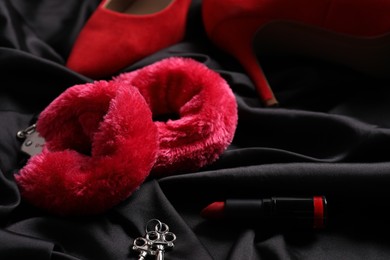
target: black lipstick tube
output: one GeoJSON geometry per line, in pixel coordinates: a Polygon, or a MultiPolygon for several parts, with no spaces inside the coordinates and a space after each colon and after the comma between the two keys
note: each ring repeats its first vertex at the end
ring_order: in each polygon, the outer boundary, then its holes
{"type": "Polygon", "coordinates": [[[257,221],[263,220],[267,223],[271,223],[282,226],[301,227],[306,227],[316,229],[321,229],[326,226],[327,216],[327,202],[325,196],[315,196],[313,197],[304,198],[292,197],[276,197],[261,199],[227,199],[225,202],[225,214],[230,218],[250,219],[257,221]]]}

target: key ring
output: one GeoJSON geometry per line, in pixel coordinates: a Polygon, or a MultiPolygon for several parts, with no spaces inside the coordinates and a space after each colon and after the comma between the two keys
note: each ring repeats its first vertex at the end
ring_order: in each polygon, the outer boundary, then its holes
{"type": "Polygon", "coordinates": [[[160,228],[161,228],[163,224],[160,220],[156,219],[153,219],[149,220],[146,224],[145,229],[146,233],[148,233],[154,231],[158,232],[160,228]],[[155,225],[152,225],[153,224],[155,225]]]}

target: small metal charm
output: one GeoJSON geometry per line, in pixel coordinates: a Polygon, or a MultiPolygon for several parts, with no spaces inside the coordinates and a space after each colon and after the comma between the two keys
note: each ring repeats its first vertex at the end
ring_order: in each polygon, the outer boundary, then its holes
{"type": "Polygon", "coordinates": [[[163,260],[166,249],[172,249],[174,246],[174,242],[176,239],[176,235],[169,231],[168,225],[162,222],[157,219],[152,219],[147,222],[146,227],[146,232],[145,237],[139,237],[134,240],[132,249],[140,252],[139,256],[139,260],[144,260],[147,255],[154,255],[156,260],[163,260]]]}
{"type": "Polygon", "coordinates": [[[34,124],[30,126],[23,130],[18,131],[17,136],[17,137],[21,139],[25,139],[21,147],[21,150],[25,153],[31,156],[41,153],[45,142],[44,138],[40,136],[38,132],[36,130],[36,125],[34,124]]]}

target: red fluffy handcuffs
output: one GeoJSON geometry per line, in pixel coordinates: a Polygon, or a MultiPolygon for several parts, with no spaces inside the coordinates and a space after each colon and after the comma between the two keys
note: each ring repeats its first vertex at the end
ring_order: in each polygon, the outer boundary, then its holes
{"type": "Polygon", "coordinates": [[[195,171],[215,161],[232,141],[237,124],[237,104],[232,91],[225,80],[216,72],[210,69],[203,64],[189,58],[171,57],[132,72],[124,73],[108,81],[99,81],[70,87],[54,100],[40,115],[37,122],[37,130],[46,142],[42,152],[31,157],[15,177],[24,198],[31,203],[50,212],[62,215],[77,215],[101,213],[129,197],[145,180],[149,175],[158,177],[195,171]],[[158,117],[174,114],[174,118],[159,121],[158,117]]]}

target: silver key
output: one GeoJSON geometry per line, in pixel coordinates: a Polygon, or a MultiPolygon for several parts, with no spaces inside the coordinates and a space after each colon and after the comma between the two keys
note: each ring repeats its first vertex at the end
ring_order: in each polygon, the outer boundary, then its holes
{"type": "Polygon", "coordinates": [[[169,232],[169,226],[164,223],[162,223],[157,226],[156,226],[154,231],[150,231],[146,233],[146,238],[150,243],[152,246],[152,250],[157,253],[156,254],[156,260],[163,260],[166,249],[172,249],[174,246],[174,241],[176,240],[176,236],[173,232],[169,232]]]}
{"type": "Polygon", "coordinates": [[[166,249],[172,249],[174,246],[174,242],[176,239],[176,235],[169,231],[169,226],[156,219],[151,219],[153,220],[148,221],[145,229],[146,233],[145,237],[139,237],[134,240],[132,249],[139,252],[139,256],[138,260],[145,260],[148,255],[154,255],[156,260],[163,260],[166,249]]]}

